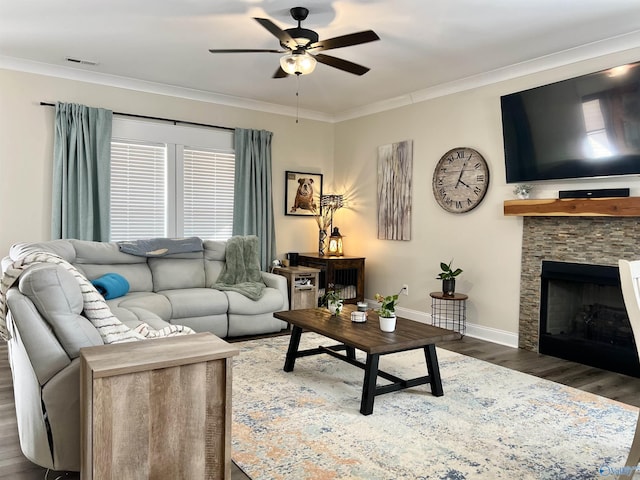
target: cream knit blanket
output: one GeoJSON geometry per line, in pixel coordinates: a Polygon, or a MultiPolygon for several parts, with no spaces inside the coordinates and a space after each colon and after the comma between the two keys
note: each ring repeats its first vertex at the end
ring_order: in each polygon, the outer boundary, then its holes
{"type": "Polygon", "coordinates": [[[6,320],[7,307],[6,298],[7,292],[15,283],[23,272],[31,265],[42,263],[51,263],[61,266],[74,275],[80,285],[84,305],[83,314],[94,326],[100,334],[105,344],[125,342],[178,335],[195,333],[191,328],[180,325],[171,325],[159,330],[152,329],[148,324],[142,323],[134,329],[129,328],[114,316],[104,299],[87,278],[72,265],[58,255],[48,252],[36,252],[27,255],[13,263],[5,272],[0,282],[0,339],[7,341],[11,338],[7,329],[6,320]]]}

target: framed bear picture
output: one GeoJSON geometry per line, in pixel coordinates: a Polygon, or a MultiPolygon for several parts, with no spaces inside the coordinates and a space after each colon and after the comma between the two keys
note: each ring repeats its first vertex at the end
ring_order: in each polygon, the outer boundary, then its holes
{"type": "Polygon", "coordinates": [[[319,214],[321,210],[320,201],[322,193],[323,174],[285,171],[285,215],[302,216],[311,216],[319,214]]]}

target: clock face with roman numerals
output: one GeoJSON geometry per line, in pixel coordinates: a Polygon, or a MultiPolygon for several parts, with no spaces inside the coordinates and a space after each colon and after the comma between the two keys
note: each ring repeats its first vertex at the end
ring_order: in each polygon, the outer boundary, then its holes
{"type": "Polygon", "coordinates": [[[443,155],[436,166],[434,171],[432,184],[434,196],[439,205],[445,210],[452,213],[462,213],[470,211],[480,204],[488,190],[489,180],[489,171],[486,161],[476,150],[465,147],[459,147],[451,150],[443,155]]]}

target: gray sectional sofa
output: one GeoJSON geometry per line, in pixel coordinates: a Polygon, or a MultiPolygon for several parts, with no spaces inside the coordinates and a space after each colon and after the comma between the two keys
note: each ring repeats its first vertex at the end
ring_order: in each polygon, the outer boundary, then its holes
{"type": "MultiPolygon", "coordinates": [[[[79,348],[103,344],[103,340],[91,323],[82,314],[83,302],[79,284],[72,274],[59,265],[40,263],[25,270],[7,294],[7,326],[11,336],[9,347],[21,447],[25,456],[35,463],[56,470],[80,471],[79,348]]],[[[127,279],[130,288],[127,294],[107,301],[112,313],[128,327],[135,328],[143,322],[158,330],[170,325],[185,325],[198,332],[211,332],[222,338],[278,332],[286,327],[286,323],[274,318],[273,312],[289,309],[287,283],[284,277],[261,271],[266,288],[260,300],[252,300],[235,291],[223,291],[213,288],[225,262],[226,242],[203,241],[203,251],[180,253],[151,258],[123,253],[113,241],[109,243],[74,240],[55,240],[47,242],[14,245],[2,262],[3,272],[15,261],[35,251],[47,251],[60,256],[91,280],[108,273],[117,273],[127,279]]]]}

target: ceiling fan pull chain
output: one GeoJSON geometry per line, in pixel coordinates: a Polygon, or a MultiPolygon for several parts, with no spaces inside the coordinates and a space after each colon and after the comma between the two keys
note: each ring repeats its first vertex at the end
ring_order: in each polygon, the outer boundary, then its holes
{"type": "Polygon", "coordinates": [[[297,81],[296,90],[296,122],[298,125],[299,121],[299,83],[300,75],[296,73],[296,83],[297,81]]]}

